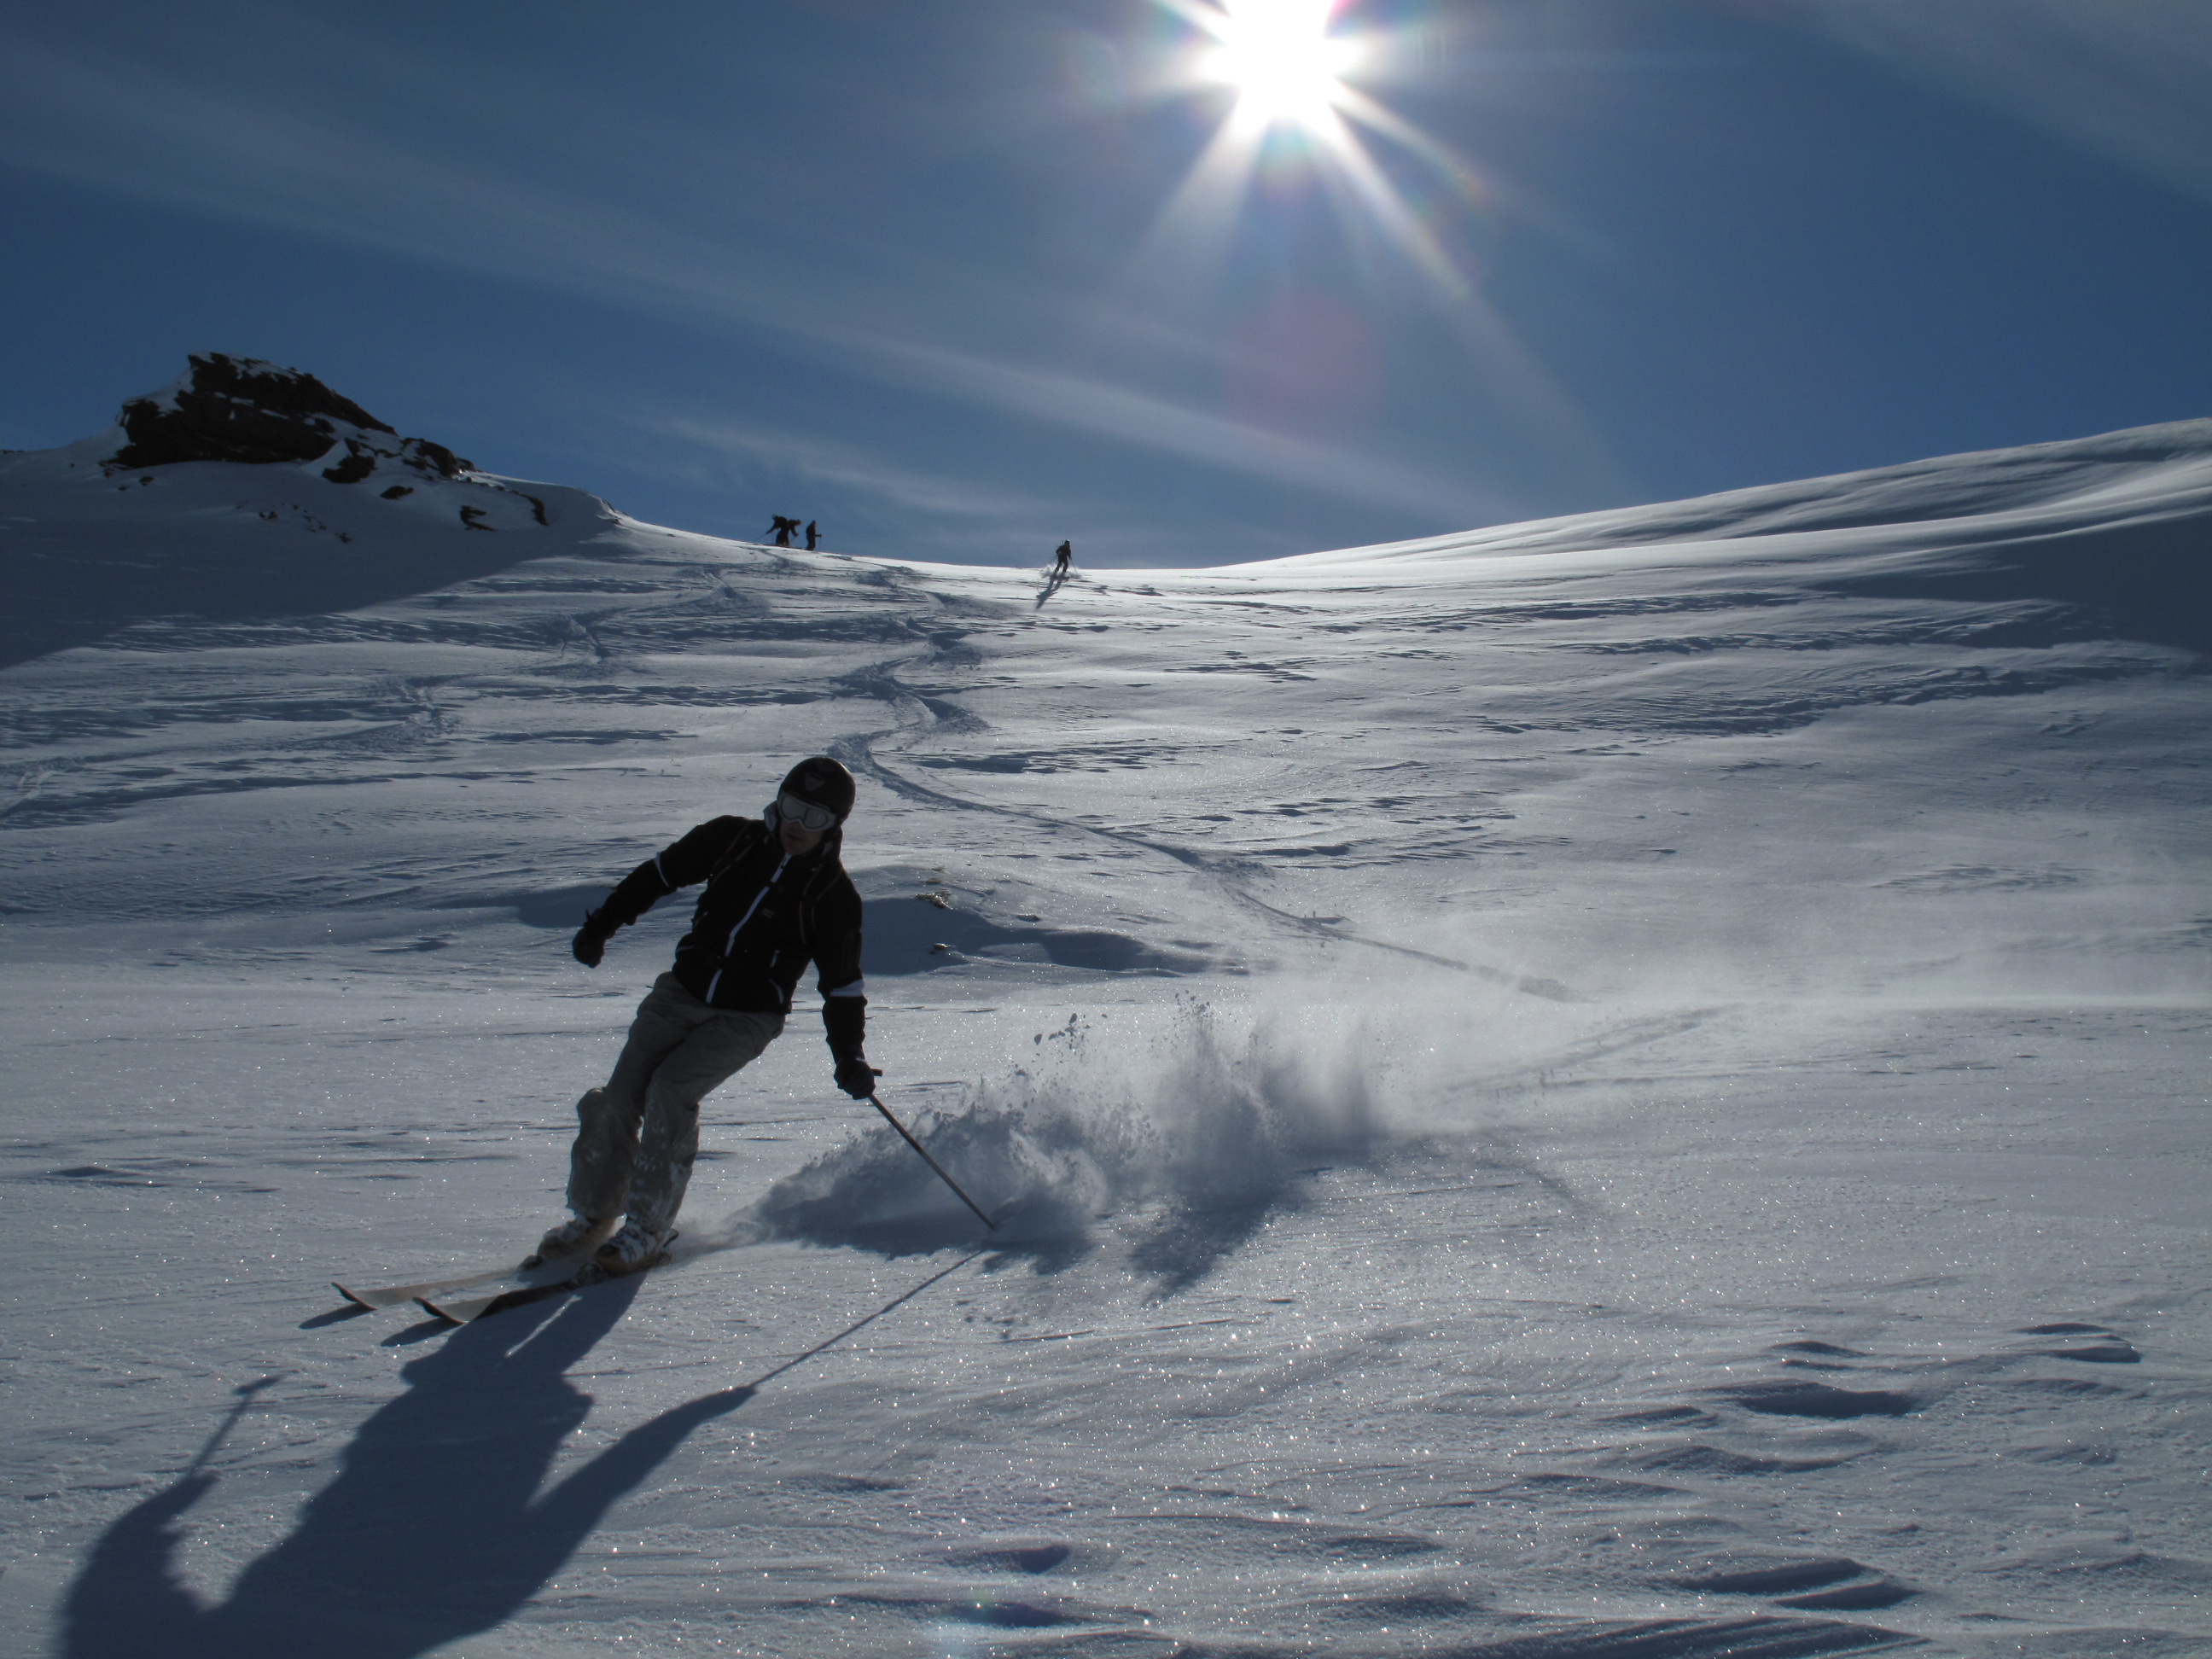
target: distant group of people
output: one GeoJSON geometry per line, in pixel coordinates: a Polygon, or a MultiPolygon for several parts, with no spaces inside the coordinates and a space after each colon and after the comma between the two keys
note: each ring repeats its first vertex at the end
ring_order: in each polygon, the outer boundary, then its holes
{"type": "MultiPolygon", "coordinates": [[[[793,544],[793,537],[802,533],[800,520],[777,514],[771,518],[770,538],[774,546],[787,548],[793,544]]],[[[1065,576],[1072,571],[1073,551],[1071,540],[1064,539],[1055,549],[1054,571],[1054,576],[1065,576]]],[[[804,545],[806,550],[817,550],[819,539],[818,523],[810,519],[803,526],[804,545]]]]}

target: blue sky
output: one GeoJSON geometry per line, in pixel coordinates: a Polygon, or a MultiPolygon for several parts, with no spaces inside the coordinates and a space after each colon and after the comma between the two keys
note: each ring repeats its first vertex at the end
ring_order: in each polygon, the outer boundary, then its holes
{"type": "Polygon", "coordinates": [[[1212,563],[1352,545],[2212,413],[2212,8],[2167,0],[1536,0],[1346,5],[1334,27],[1361,46],[1356,156],[1293,125],[1271,130],[1248,173],[1203,172],[1236,95],[1200,75],[1201,0],[769,0],[617,7],[550,0],[163,5],[76,0],[0,22],[0,447],[46,447],[104,426],[121,398],[173,379],[189,350],[228,349],[309,369],[406,433],[441,440],[490,470],[584,486],[643,519],[757,537],[774,512],[820,519],[832,548],[915,558],[1036,562],[1065,535],[1094,564],[1212,563]]]}

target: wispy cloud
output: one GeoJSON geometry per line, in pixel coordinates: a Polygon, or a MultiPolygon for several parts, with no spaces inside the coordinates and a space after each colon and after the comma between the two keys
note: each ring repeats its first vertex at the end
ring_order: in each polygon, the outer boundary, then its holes
{"type": "MultiPolygon", "coordinates": [[[[1065,510],[1062,503],[970,478],[918,471],[849,443],[811,434],[708,418],[641,413],[631,417],[631,425],[659,440],[672,440],[713,458],[725,472],[734,466],[747,483],[767,477],[834,486],[899,514],[921,514],[986,526],[1030,528],[1065,510]]],[[[685,477],[712,483],[714,470],[686,467],[685,477]]]]}
{"type": "MultiPolygon", "coordinates": [[[[1498,516],[1511,506],[1492,493],[1393,461],[1242,425],[1157,391],[951,343],[922,316],[902,335],[851,326],[848,319],[913,316],[916,289],[896,250],[854,246],[805,263],[803,281],[763,229],[735,216],[715,234],[394,134],[391,122],[346,112],[343,101],[288,94],[263,75],[241,86],[115,53],[95,63],[21,35],[0,56],[0,162],[72,183],[373,250],[385,255],[576,294],[613,307],[772,336],[861,376],[1296,489],[1469,521],[1498,516]]],[[[445,94],[426,84],[401,88],[416,102],[445,94]]],[[[969,270],[959,286],[990,289],[994,278],[969,270]]]]}
{"type": "Polygon", "coordinates": [[[690,237],[656,217],[399,140],[378,125],[287,106],[278,92],[228,90],[120,56],[96,66],[20,38],[0,58],[0,160],[23,170],[179,208],[245,220],[413,260],[510,280],[532,281],[641,309],[670,309],[770,326],[803,325],[804,318],[780,314],[778,286],[747,280],[766,264],[738,245],[690,237]]]}
{"type": "Polygon", "coordinates": [[[1785,13],[1923,82],[2044,128],[2199,199],[2212,200],[2212,9],[2201,0],[1786,0],[1785,13]]]}
{"type": "Polygon", "coordinates": [[[1243,423],[1105,381],[1060,370],[1019,366],[944,348],[879,339],[871,345],[887,373],[904,364],[902,378],[969,397],[975,401],[1113,439],[1124,444],[1206,462],[1218,468],[1357,501],[1398,507],[1455,519],[1497,514],[1504,497],[1359,452],[1325,446],[1243,423]]]}

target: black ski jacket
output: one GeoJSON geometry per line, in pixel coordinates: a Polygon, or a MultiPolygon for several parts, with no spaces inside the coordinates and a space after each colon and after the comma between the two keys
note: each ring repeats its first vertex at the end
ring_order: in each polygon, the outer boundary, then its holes
{"type": "Polygon", "coordinates": [[[788,1014],[799,980],[809,960],[816,963],[828,1043],[839,1060],[862,1053],[866,1000],[861,967],[861,900],[839,860],[842,832],[833,829],[811,854],[787,855],[778,838],[758,819],[726,815],[698,826],[631,872],[613,890],[598,914],[610,924],[629,925],[665,895],[704,880],[690,931],[678,945],[673,971],[688,990],[716,1008],[788,1014]]]}

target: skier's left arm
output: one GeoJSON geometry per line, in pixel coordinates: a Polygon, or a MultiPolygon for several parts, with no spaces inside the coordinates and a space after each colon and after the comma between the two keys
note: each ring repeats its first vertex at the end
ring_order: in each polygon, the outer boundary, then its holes
{"type": "Polygon", "coordinates": [[[817,951],[817,984],[822,994],[825,1036],[835,1062],[836,1085],[856,1099],[866,1099],[874,1092],[875,1079],[881,1073],[868,1065],[864,1053],[866,1000],[861,967],[860,908],[856,894],[848,902],[825,907],[822,943],[817,951]]]}

